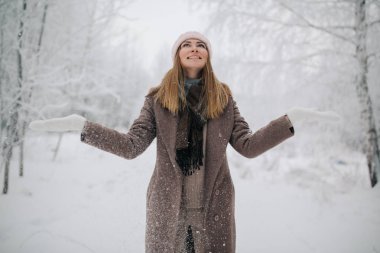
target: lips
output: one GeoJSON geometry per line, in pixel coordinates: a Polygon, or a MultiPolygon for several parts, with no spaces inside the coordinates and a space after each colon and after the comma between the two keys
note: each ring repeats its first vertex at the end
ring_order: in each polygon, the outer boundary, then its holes
{"type": "Polygon", "coordinates": [[[187,59],[203,59],[199,56],[188,56],[187,59]]]}

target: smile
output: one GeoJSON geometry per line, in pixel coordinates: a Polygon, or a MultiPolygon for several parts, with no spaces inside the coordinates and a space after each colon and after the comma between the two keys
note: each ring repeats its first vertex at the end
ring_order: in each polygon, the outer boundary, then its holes
{"type": "Polygon", "coordinates": [[[203,59],[201,57],[197,56],[191,56],[187,57],[187,59],[203,59]]]}

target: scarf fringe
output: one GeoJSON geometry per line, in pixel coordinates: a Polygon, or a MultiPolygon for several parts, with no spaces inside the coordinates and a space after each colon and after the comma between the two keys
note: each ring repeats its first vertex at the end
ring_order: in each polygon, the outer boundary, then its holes
{"type": "Polygon", "coordinates": [[[195,146],[192,147],[194,148],[189,148],[176,150],[176,160],[185,176],[189,176],[193,174],[196,170],[200,170],[200,166],[203,166],[203,143],[202,141],[198,141],[195,146]]]}
{"type": "Polygon", "coordinates": [[[195,253],[195,248],[193,235],[191,226],[189,224],[187,231],[185,242],[186,253],[195,253]]]}

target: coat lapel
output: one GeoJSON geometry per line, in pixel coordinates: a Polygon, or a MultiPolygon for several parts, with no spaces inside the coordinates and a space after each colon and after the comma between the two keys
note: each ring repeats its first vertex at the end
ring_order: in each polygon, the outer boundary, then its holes
{"type": "Polygon", "coordinates": [[[178,165],[175,158],[175,151],[176,137],[178,117],[174,115],[168,110],[161,107],[160,105],[156,104],[156,121],[158,134],[157,134],[162,140],[167,149],[168,154],[172,164],[178,165]]]}
{"type": "Polygon", "coordinates": [[[215,183],[221,167],[221,163],[225,161],[225,157],[226,148],[228,144],[232,128],[229,118],[230,117],[229,112],[231,111],[227,109],[224,114],[228,114],[208,121],[207,126],[206,158],[205,167],[207,171],[205,174],[205,193],[206,213],[209,206],[207,206],[210,202],[215,183]]]}

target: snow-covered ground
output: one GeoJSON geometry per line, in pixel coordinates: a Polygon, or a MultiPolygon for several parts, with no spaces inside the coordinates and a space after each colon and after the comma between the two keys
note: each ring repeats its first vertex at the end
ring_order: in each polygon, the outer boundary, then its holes
{"type": "MultiPolygon", "coordinates": [[[[85,253],[90,252],[103,253],[144,252],[145,195],[155,159],[155,149],[154,144],[142,155],[136,159],[129,161],[95,149],[79,142],[79,134],[65,134],[58,155],[54,162],[52,158],[58,135],[33,133],[27,141],[26,165],[24,178],[18,178],[14,162],[11,173],[9,194],[0,196],[0,253],[85,253]]],[[[227,150],[236,193],[237,253],[276,253],[280,252],[299,253],[361,253],[380,252],[380,186],[370,189],[366,184],[365,163],[359,155],[349,154],[342,160],[330,159],[331,168],[319,168],[329,163],[325,160],[301,158],[296,155],[281,156],[282,149],[292,147],[280,146],[256,159],[249,160],[238,155],[231,149],[227,150]]],[[[3,177],[1,170],[1,182],[3,177]]]]}

